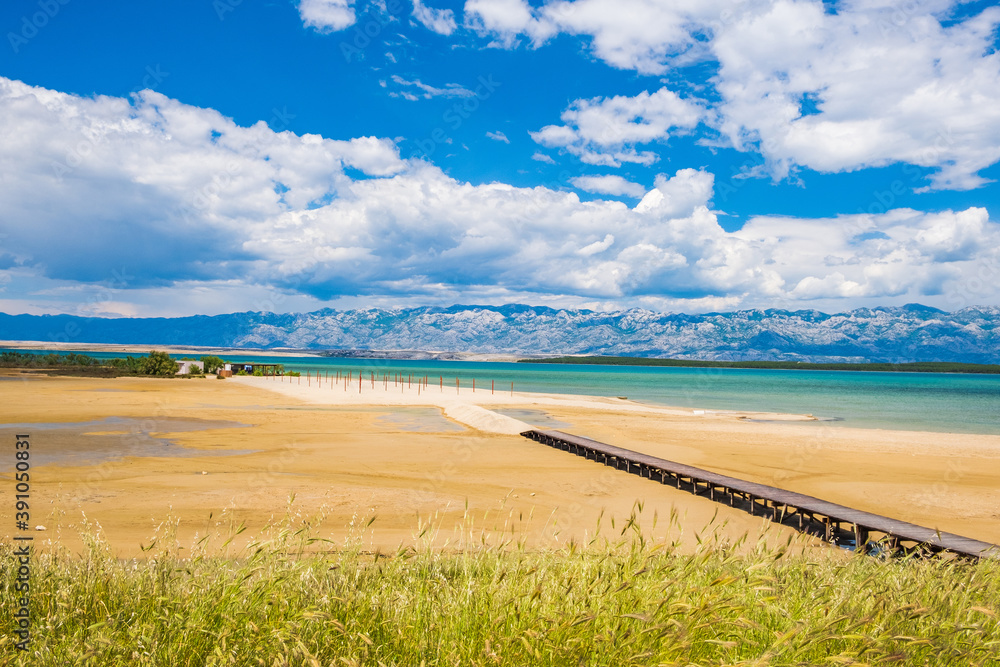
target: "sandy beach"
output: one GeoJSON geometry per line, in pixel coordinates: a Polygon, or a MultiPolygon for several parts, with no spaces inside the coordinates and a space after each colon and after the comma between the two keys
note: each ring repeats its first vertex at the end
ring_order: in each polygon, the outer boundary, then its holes
{"type": "MultiPolygon", "coordinates": [[[[388,550],[421,541],[418,525],[439,526],[435,544],[456,544],[455,527],[466,521],[467,534],[505,530],[535,547],[588,539],[600,521],[608,535],[617,534],[637,502],[643,505],[643,525],[650,529],[657,515],[656,536],[677,539],[690,549],[713,519],[720,539],[734,541],[746,533],[753,542],[764,530],[770,541],[783,541],[798,533],[715,503],[542,446],[516,435],[530,424],[563,430],[654,455],[995,543],[1000,540],[1000,437],[843,428],[800,416],[662,408],[619,399],[496,391],[364,381],[347,383],[303,378],[157,379],[127,378],[107,379],[28,377],[11,370],[0,376],[0,438],[28,430],[32,444],[32,524],[47,528],[34,534],[41,544],[50,539],[79,550],[77,530],[83,518],[98,524],[116,554],[136,557],[168,518],[177,522],[180,544],[189,545],[207,532],[224,531],[230,521],[247,522],[248,535],[290,512],[297,521],[323,512],[323,535],[341,542],[365,519],[376,517],[363,537],[368,548],[388,550]],[[667,527],[673,511],[681,526],[667,527]]],[[[0,508],[7,538],[14,527],[12,507],[0,508]]],[[[13,456],[0,467],[10,484],[13,456]]]]}

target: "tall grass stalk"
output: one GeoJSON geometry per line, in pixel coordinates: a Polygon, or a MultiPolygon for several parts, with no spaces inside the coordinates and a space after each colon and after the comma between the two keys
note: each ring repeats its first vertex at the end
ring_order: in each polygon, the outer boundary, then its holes
{"type": "Polygon", "coordinates": [[[514,539],[503,521],[496,532],[475,531],[468,512],[453,546],[443,549],[428,546],[442,526],[421,525],[415,546],[385,554],[363,550],[364,534],[375,517],[356,517],[353,537],[335,544],[321,538],[321,517],[287,516],[236,548],[246,528],[230,524],[224,534],[202,535],[182,559],[175,536],[176,521],[165,521],[143,560],[116,560],[94,524],[83,525],[86,550],[82,556],[59,551],[35,554],[32,591],[34,637],[29,654],[13,650],[12,619],[16,570],[9,546],[0,547],[0,663],[21,665],[503,665],[1000,665],[1000,563],[935,559],[886,560],[863,556],[828,558],[767,544],[728,545],[706,538],[694,553],[680,553],[675,542],[649,539],[637,511],[608,537],[535,551],[514,539]]]}

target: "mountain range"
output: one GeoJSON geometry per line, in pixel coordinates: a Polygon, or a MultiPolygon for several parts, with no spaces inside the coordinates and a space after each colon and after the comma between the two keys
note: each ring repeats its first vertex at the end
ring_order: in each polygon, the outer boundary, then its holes
{"type": "Polygon", "coordinates": [[[981,306],[948,312],[917,304],[898,307],[861,308],[831,315],[813,310],[744,310],[726,313],[668,314],[639,309],[604,312],[519,305],[430,307],[395,309],[324,310],[295,314],[253,312],[173,318],[91,318],[66,315],[0,315],[0,340],[23,340],[144,345],[199,346],[219,348],[294,348],[343,354],[347,350],[409,350],[536,355],[580,354],[724,360],[862,361],[881,362],[942,361],[1000,364],[1000,306],[981,306]]]}

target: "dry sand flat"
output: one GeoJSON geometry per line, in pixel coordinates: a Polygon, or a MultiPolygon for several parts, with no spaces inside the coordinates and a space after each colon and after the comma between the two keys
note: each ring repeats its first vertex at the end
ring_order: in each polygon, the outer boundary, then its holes
{"type": "MultiPolygon", "coordinates": [[[[337,387],[257,378],[191,380],[44,378],[0,381],[0,421],[9,424],[32,423],[32,448],[63,447],[87,451],[94,437],[135,439],[131,432],[100,426],[101,436],[59,437],[42,423],[91,422],[111,417],[141,419],[144,429],[168,438],[193,456],[143,456],[79,466],[44,465],[32,470],[32,522],[50,528],[36,538],[56,538],[56,525],[62,523],[61,542],[79,546],[73,533],[82,513],[99,524],[120,555],[136,555],[167,515],[179,518],[182,545],[214,528],[222,516],[246,521],[252,532],[285,514],[288,496],[295,494],[293,510],[307,516],[325,509],[324,534],[341,541],[358,515],[377,514],[369,544],[391,550],[401,543],[413,543],[417,521],[437,516],[441,544],[468,509],[478,528],[501,527],[511,513],[530,544],[550,544],[591,534],[602,512],[619,520],[628,516],[636,500],[644,501],[647,526],[656,511],[663,527],[672,507],[683,517],[685,544],[718,513],[717,522],[728,522],[722,533],[731,539],[748,532],[756,536],[765,524],[759,518],[500,432],[521,427],[487,409],[505,406],[543,410],[571,425],[566,430],[635,449],[769,483],[784,474],[785,487],[889,515],[885,498],[922,492],[908,487],[916,480],[941,478],[944,461],[970,471],[947,483],[949,498],[968,498],[980,492],[992,493],[992,514],[981,501],[959,524],[939,527],[982,539],[1000,541],[996,533],[997,437],[944,436],[956,455],[944,458],[936,441],[917,435],[925,450],[912,457],[899,453],[913,434],[836,430],[839,435],[791,468],[789,463],[815,424],[743,423],[736,414],[694,416],[687,410],[663,410],[612,399],[525,394],[504,395],[462,390],[450,398],[435,388],[377,392],[337,387]],[[170,433],[171,424],[198,419],[247,425],[170,433]],[[858,480],[861,463],[877,460],[881,467],[868,478],[858,480]],[[393,421],[395,411],[422,424],[422,431],[407,431],[406,421],[393,421]]],[[[933,525],[934,508],[900,502],[901,518],[933,525]]],[[[13,527],[12,508],[0,505],[0,520],[13,527]]],[[[775,540],[791,534],[785,527],[770,527],[775,540]]],[[[0,461],[7,480],[13,463],[0,461]]]]}

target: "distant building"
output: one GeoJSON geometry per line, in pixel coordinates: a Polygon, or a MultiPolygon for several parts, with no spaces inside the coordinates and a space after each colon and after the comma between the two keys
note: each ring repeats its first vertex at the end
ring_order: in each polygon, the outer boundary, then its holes
{"type": "Polygon", "coordinates": [[[204,373],[204,363],[200,361],[178,361],[179,369],[177,374],[190,374],[190,369],[193,367],[198,369],[198,372],[204,373]]]}
{"type": "Polygon", "coordinates": [[[279,364],[274,364],[251,362],[238,362],[234,363],[226,363],[223,368],[220,374],[228,373],[223,376],[228,377],[235,374],[244,373],[248,375],[253,375],[256,371],[260,371],[264,376],[269,376],[281,374],[279,370],[279,364]]]}

